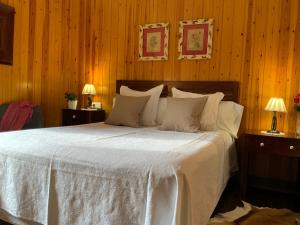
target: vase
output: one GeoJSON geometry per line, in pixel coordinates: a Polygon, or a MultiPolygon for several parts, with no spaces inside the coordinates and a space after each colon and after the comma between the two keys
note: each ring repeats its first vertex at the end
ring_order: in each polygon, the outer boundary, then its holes
{"type": "Polygon", "coordinates": [[[71,101],[69,99],[68,104],[68,109],[71,109],[76,110],[77,106],[77,102],[79,101],[75,100],[71,101]]]}
{"type": "Polygon", "coordinates": [[[296,125],[296,135],[299,136],[300,136],[300,112],[297,112],[296,125]]]}

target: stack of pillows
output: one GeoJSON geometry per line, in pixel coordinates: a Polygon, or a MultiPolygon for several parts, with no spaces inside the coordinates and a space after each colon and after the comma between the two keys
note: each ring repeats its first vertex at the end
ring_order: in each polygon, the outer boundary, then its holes
{"type": "Polygon", "coordinates": [[[121,125],[133,127],[148,126],[158,126],[162,130],[170,130],[184,132],[212,131],[219,130],[225,130],[236,139],[242,116],[243,110],[243,106],[231,101],[222,101],[224,94],[220,92],[204,95],[179,90],[174,87],[172,89],[172,97],[164,98],[160,98],[164,86],[160,85],[144,92],[132,90],[126,86],[121,86],[119,95],[115,97],[112,111],[105,123],[113,125],[121,125]]]}

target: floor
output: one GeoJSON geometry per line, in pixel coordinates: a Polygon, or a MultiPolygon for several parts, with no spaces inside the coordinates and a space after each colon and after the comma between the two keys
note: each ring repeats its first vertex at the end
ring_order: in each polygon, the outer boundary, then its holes
{"type": "Polygon", "coordinates": [[[12,225],[1,220],[0,221],[0,225],[12,225]]]}
{"type": "MultiPolygon", "coordinates": [[[[283,208],[287,208],[292,210],[296,212],[300,212],[300,196],[291,195],[268,191],[255,189],[249,189],[247,193],[247,198],[244,200],[254,205],[260,207],[283,208]]],[[[240,195],[239,182],[239,178],[237,174],[230,180],[214,212],[214,216],[217,213],[222,213],[227,212],[233,210],[237,206],[241,206],[242,204],[240,195]]]]}
{"type": "Polygon", "coordinates": [[[262,207],[282,208],[286,208],[290,209],[295,212],[299,212],[300,214],[300,196],[285,194],[276,193],[268,191],[258,190],[253,189],[249,191],[248,197],[247,201],[254,205],[262,207]]]}

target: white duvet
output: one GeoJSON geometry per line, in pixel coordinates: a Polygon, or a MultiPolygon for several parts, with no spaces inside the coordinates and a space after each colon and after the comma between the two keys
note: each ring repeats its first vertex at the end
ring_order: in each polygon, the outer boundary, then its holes
{"type": "Polygon", "coordinates": [[[44,224],[61,225],[170,225],[206,225],[213,210],[228,179],[230,164],[228,154],[228,149],[232,143],[232,139],[228,133],[224,132],[187,133],[160,131],[156,128],[135,128],[111,126],[100,123],[88,125],[9,132],[0,134],[0,208],[4,211],[15,217],[44,224]]]}

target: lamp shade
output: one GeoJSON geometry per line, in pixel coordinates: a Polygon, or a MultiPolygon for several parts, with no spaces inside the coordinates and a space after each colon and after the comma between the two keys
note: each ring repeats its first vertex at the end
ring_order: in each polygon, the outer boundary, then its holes
{"type": "Polygon", "coordinates": [[[85,85],[82,91],[82,94],[85,94],[96,95],[96,90],[94,85],[92,84],[85,84],[85,85]]]}
{"type": "Polygon", "coordinates": [[[267,104],[265,108],[266,111],[281,112],[285,112],[287,111],[285,106],[284,101],[282,98],[279,98],[271,97],[267,104]]]}

